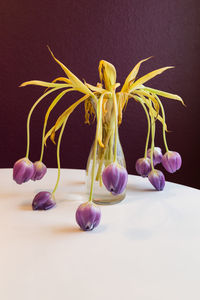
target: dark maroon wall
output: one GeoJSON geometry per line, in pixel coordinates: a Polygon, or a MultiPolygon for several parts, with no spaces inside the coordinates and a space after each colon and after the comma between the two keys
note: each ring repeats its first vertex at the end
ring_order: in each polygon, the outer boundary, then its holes
{"type": "MultiPolygon", "coordinates": [[[[183,158],[183,165],[181,170],[175,174],[167,176],[168,180],[200,188],[199,163],[199,113],[200,45],[200,5],[198,0],[190,0],[162,1],[158,0],[88,1],[84,0],[78,1],[34,1],[9,0],[0,2],[0,44],[1,49],[0,64],[1,68],[0,77],[0,101],[1,105],[0,114],[1,143],[0,148],[0,167],[11,167],[15,161],[25,155],[26,133],[26,117],[31,106],[44,90],[39,87],[18,88],[19,84],[27,80],[36,79],[49,81],[58,76],[63,75],[62,71],[51,58],[46,46],[48,44],[56,56],[76,74],[94,85],[98,79],[97,67],[100,59],[106,59],[115,65],[118,73],[118,82],[122,83],[126,76],[137,62],[143,58],[153,55],[153,59],[147,62],[142,66],[140,75],[162,66],[175,65],[175,69],[171,70],[152,80],[148,85],[181,95],[187,105],[187,109],[176,101],[163,99],[163,103],[166,110],[168,127],[172,132],[168,134],[168,141],[170,149],[180,152],[183,158]]],[[[87,158],[94,132],[94,128],[84,125],[84,119],[83,106],[70,117],[62,143],[62,167],[69,168],[85,168],[87,158]]],[[[123,123],[120,129],[121,142],[125,153],[129,173],[135,174],[135,160],[143,155],[146,132],[146,120],[142,110],[137,103],[130,102],[124,115],[123,123]]],[[[40,149],[41,129],[44,112],[50,102],[49,97],[33,115],[31,131],[31,160],[38,159],[40,149]]],[[[49,167],[56,167],[55,146],[48,143],[45,161],[49,167]]],[[[59,104],[51,118],[52,122],[65,107],[74,100],[75,95],[66,98],[59,104]]],[[[157,144],[162,146],[161,129],[157,135],[157,144]]]]}

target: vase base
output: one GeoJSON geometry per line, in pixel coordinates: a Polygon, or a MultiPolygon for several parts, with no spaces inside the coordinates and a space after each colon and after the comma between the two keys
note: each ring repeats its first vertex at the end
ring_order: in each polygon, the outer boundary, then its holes
{"type": "Polygon", "coordinates": [[[123,194],[119,194],[121,195],[113,196],[112,193],[110,197],[102,197],[102,195],[99,195],[99,198],[98,195],[94,195],[94,197],[93,202],[98,205],[112,205],[120,203],[125,197],[126,195],[125,193],[123,194]]]}

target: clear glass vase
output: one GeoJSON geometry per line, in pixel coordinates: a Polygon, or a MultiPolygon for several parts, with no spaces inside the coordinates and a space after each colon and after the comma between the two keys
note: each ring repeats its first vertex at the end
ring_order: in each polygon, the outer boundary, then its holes
{"type": "MultiPolygon", "coordinates": [[[[122,194],[114,195],[107,190],[104,185],[102,181],[102,173],[105,167],[112,163],[114,158],[114,151],[115,139],[114,130],[109,128],[105,123],[102,131],[102,141],[105,148],[101,147],[98,142],[97,149],[95,155],[96,156],[95,171],[95,177],[93,189],[93,199],[94,203],[99,204],[107,205],[119,203],[124,199],[126,194],[126,189],[122,194]]],[[[92,170],[94,155],[94,142],[90,151],[87,163],[86,172],[86,184],[87,194],[90,195],[91,183],[92,170]]],[[[117,162],[122,166],[126,168],[125,158],[120,142],[118,132],[117,135],[117,162]]]]}

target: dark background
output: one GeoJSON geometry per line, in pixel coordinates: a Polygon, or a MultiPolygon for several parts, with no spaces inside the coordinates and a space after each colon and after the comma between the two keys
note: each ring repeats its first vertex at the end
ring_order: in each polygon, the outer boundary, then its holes
{"type": "MultiPolygon", "coordinates": [[[[61,69],[52,59],[47,49],[46,44],[50,46],[55,55],[59,59],[80,78],[95,85],[98,80],[98,61],[105,58],[116,66],[118,76],[117,81],[122,83],[135,64],[140,60],[150,56],[155,56],[151,60],[143,64],[140,71],[140,76],[157,68],[174,64],[176,68],[167,71],[149,82],[149,86],[177,94],[181,96],[186,104],[186,108],[176,101],[168,99],[162,99],[166,111],[168,128],[172,131],[167,135],[169,148],[180,153],[183,159],[182,168],[175,174],[165,174],[167,180],[195,187],[200,189],[199,162],[199,114],[200,48],[200,1],[190,0],[163,1],[157,0],[77,1],[32,1],[8,0],[0,2],[0,43],[1,47],[0,66],[0,128],[1,132],[0,155],[0,168],[12,167],[14,162],[25,155],[26,143],[26,120],[28,112],[33,103],[43,93],[43,88],[33,86],[24,88],[18,88],[19,84],[25,81],[33,79],[51,81],[56,77],[64,75],[61,69]]],[[[94,135],[95,125],[90,126],[84,124],[84,112],[82,104],[73,114],[70,118],[63,138],[61,154],[61,165],[65,168],[85,168],[88,155],[94,135]]],[[[123,123],[120,128],[120,136],[126,159],[128,172],[135,175],[135,162],[138,158],[143,156],[146,134],[146,119],[141,107],[135,102],[130,101],[124,114],[123,123]]],[[[47,97],[34,113],[31,123],[31,160],[38,160],[40,152],[41,132],[44,113],[53,97],[47,97]]],[[[72,94],[63,98],[51,116],[50,127],[61,112],[80,95],[72,94]]],[[[56,167],[56,147],[49,142],[43,161],[50,167],[56,167]]],[[[161,134],[161,125],[158,129],[156,137],[156,144],[164,149],[161,134]]]]}

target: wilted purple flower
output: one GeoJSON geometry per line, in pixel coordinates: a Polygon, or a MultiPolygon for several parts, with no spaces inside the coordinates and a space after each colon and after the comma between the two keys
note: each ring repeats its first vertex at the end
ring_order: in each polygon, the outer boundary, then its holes
{"type": "Polygon", "coordinates": [[[35,164],[34,165],[35,171],[31,179],[32,180],[34,181],[39,180],[43,178],[47,171],[47,169],[45,165],[41,161],[37,161],[33,163],[35,164]]]}
{"type": "Polygon", "coordinates": [[[91,202],[88,202],[81,204],[78,208],[76,212],[76,220],[81,229],[85,231],[89,231],[92,230],[99,225],[101,216],[101,213],[100,208],[91,202]]]}
{"type": "Polygon", "coordinates": [[[102,174],[102,179],[105,186],[113,195],[121,194],[125,190],[127,183],[128,179],[128,175],[127,170],[123,167],[116,163],[112,163],[105,168],[102,174]]]}
{"type": "Polygon", "coordinates": [[[149,173],[151,170],[151,162],[149,158],[139,158],[136,162],[135,166],[137,173],[143,177],[147,177],[149,173]]]}
{"type": "Polygon", "coordinates": [[[41,191],[43,192],[40,192],[35,196],[33,200],[32,205],[33,210],[47,210],[55,206],[56,204],[51,193],[46,191],[41,191]]]}
{"type": "Polygon", "coordinates": [[[165,169],[170,173],[173,173],[180,169],[182,162],[182,161],[181,157],[179,153],[174,151],[167,151],[164,155],[162,159],[162,164],[165,169]]]}
{"type": "MultiPolygon", "coordinates": [[[[162,159],[162,151],[160,147],[154,147],[153,154],[153,162],[154,166],[160,163],[161,163],[162,159]]],[[[149,148],[147,152],[147,157],[151,158],[151,148],[149,148]]]]}
{"type": "Polygon", "coordinates": [[[30,180],[34,173],[34,166],[32,162],[27,158],[26,157],[21,159],[20,159],[16,162],[15,163],[13,169],[13,180],[17,181],[16,182],[16,183],[21,184],[30,180]]]}
{"type": "Polygon", "coordinates": [[[160,171],[155,169],[153,170],[148,174],[148,178],[151,183],[156,189],[156,190],[160,191],[164,189],[165,183],[165,179],[164,174],[160,171]]]}

